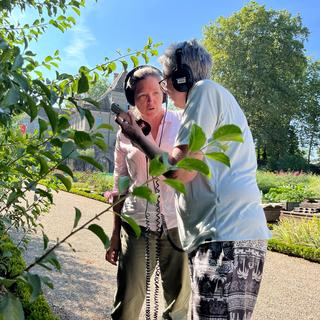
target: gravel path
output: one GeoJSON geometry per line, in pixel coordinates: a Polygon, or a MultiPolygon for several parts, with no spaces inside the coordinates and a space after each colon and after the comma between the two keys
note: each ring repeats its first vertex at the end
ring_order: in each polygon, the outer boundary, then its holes
{"type": "MultiPolygon", "coordinates": [[[[55,290],[45,289],[45,293],[55,312],[64,320],[100,320],[110,319],[110,315],[115,287],[116,267],[106,263],[104,259],[104,249],[99,239],[88,230],[83,230],[71,238],[70,242],[76,253],[72,251],[68,245],[64,245],[56,251],[62,266],[62,272],[47,272],[38,267],[33,270],[50,277],[53,281],[55,286],[55,290]]],[[[320,264],[309,262],[305,260],[268,251],[263,281],[253,320],[318,320],[320,313],[320,264]]],[[[82,212],[80,223],[86,221],[100,211],[106,209],[106,204],[79,196],[60,191],[54,198],[55,205],[47,215],[43,217],[41,221],[50,240],[60,239],[71,231],[74,218],[74,207],[78,207],[82,212]]],[[[41,234],[32,237],[26,260],[30,262],[36,256],[40,254],[42,245],[41,234]]],[[[98,222],[110,236],[112,223],[112,214],[108,212],[98,222]]],[[[141,319],[145,318],[141,314],[141,319]]]]}

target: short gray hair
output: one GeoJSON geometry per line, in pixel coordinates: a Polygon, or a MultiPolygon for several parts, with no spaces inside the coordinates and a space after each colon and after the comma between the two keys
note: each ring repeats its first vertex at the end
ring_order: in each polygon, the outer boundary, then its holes
{"type": "Polygon", "coordinates": [[[201,46],[195,38],[191,40],[172,44],[168,47],[163,55],[159,57],[159,61],[163,68],[164,77],[170,76],[177,66],[175,53],[177,49],[182,49],[182,54],[181,63],[189,66],[193,74],[194,81],[196,82],[201,80],[210,78],[211,69],[212,65],[212,60],[210,55],[206,49],[202,45],[201,46]]]}

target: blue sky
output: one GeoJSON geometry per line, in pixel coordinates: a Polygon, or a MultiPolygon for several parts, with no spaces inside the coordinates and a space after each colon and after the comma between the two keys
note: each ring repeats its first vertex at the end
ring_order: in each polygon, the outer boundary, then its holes
{"type": "MultiPolygon", "coordinates": [[[[77,17],[77,26],[63,33],[54,29],[47,32],[36,45],[31,46],[33,50],[38,53],[39,59],[53,53],[55,49],[59,49],[62,60],[59,71],[75,74],[81,65],[92,67],[99,63],[104,63],[104,56],[112,59],[119,55],[115,52],[120,49],[124,54],[127,49],[138,50],[142,48],[150,37],[156,42],[162,42],[163,46],[159,47],[160,54],[170,43],[194,38],[201,39],[203,27],[208,24],[215,21],[219,16],[227,17],[239,10],[250,1],[242,0],[136,0],[98,0],[98,2],[87,0],[87,4],[80,17],[77,17]]],[[[311,56],[315,60],[320,59],[320,0],[257,0],[259,4],[265,5],[267,9],[285,9],[294,15],[300,14],[304,25],[310,30],[309,40],[305,45],[307,55],[311,56]]],[[[31,18],[25,14],[21,16],[16,15],[16,19],[31,18]]],[[[157,65],[156,57],[151,62],[157,65]]]]}

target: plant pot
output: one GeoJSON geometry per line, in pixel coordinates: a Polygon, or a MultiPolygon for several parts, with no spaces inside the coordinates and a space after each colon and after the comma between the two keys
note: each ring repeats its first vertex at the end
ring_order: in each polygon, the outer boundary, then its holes
{"type": "Polygon", "coordinates": [[[264,204],[263,207],[267,222],[269,223],[276,222],[279,220],[281,211],[283,209],[283,205],[276,203],[267,203],[269,204],[264,204]]]}
{"type": "Polygon", "coordinates": [[[285,204],[285,210],[288,211],[293,211],[295,207],[299,207],[300,203],[301,202],[288,202],[288,200],[285,204]]]}

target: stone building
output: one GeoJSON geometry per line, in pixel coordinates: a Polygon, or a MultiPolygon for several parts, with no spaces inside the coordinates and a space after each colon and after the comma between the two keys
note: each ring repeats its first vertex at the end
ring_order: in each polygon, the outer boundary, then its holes
{"type": "MultiPolygon", "coordinates": [[[[105,92],[98,100],[100,108],[97,107],[84,101],[82,102],[81,107],[89,109],[95,119],[95,124],[94,128],[96,128],[103,123],[111,124],[115,130],[101,130],[101,133],[105,136],[105,141],[108,146],[107,152],[103,152],[99,149],[95,147],[95,159],[104,165],[107,172],[113,172],[114,164],[114,150],[116,134],[118,127],[114,120],[114,114],[110,111],[111,103],[117,103],[124,109],[128,109],[128,104],[126,100],[123,88],[126,72],[123,72],[119,74],[114,74],[114,79],[109,88],[107,88],[105,92]]],[[[85,118],[82,119],[76,109],[72,115],[71,126],[77,130],[89,131],[89,124],[85,118]]]]}

